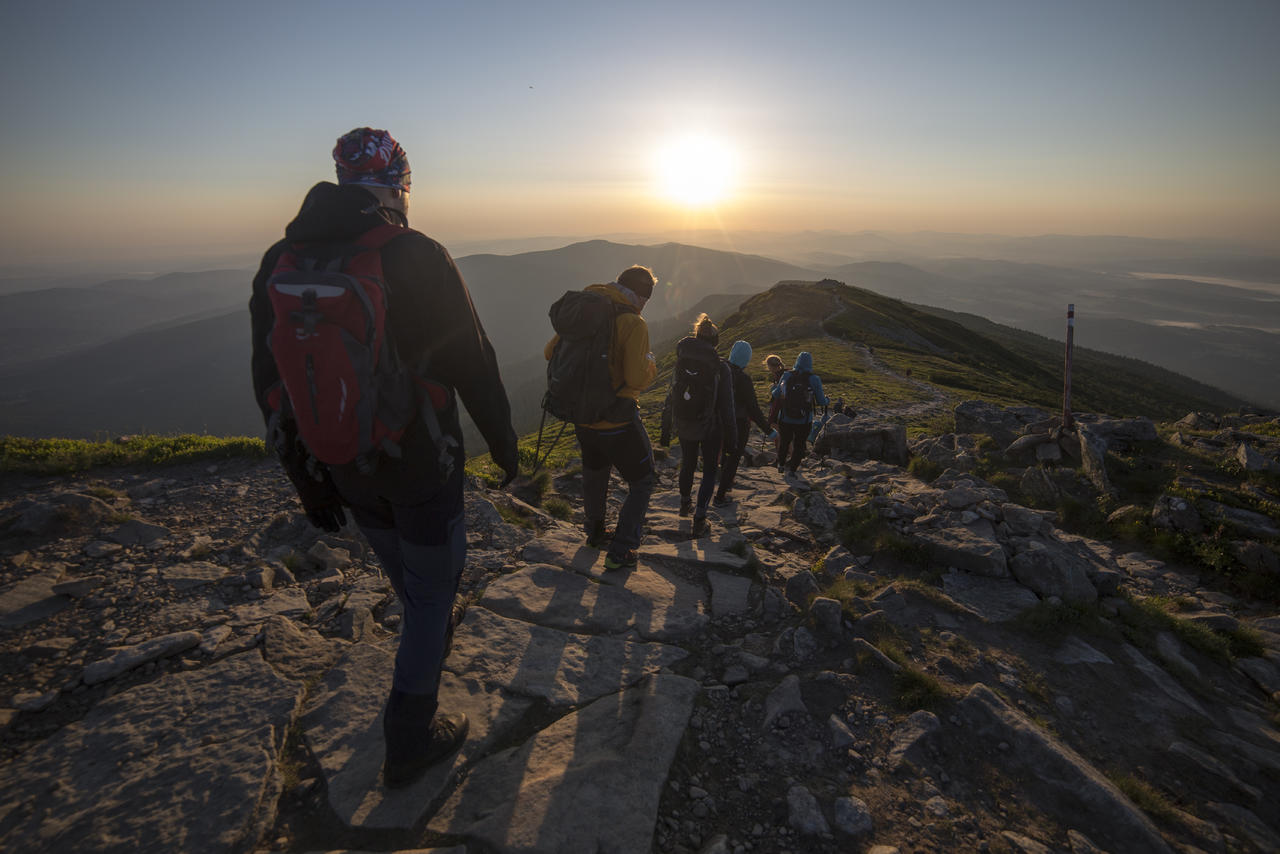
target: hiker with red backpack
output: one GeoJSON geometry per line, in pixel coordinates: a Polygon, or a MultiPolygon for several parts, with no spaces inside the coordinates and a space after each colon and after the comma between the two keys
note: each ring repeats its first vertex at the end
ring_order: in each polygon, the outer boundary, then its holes
{"type": "Polygon", "coordinates": [[[381,562],[403,607],[400,639],[383,720],[385,786],[406,786],[461,746],[469,726],[465,714],[438,712],[438,686],[457,616],[454,605],[465,556],[462,437],[457,400],[464,404],[509,483],[518,473],[518,448],[495,356],[453,259],[440,244],[406,225],[411,172],[403,148],[384,130],[359,128],[339,138],[333,151],[338,183],[320,182],[309,191],[283,239],[267,250],[254,281],[251,300],[253,389],[268,426],[268,447],[278,455],[312,524],[333,533],[346,524],[346,507],[381,562]]]}
{"type": "Polygon", "coordinates": [[[670,389],[663,409],[660,442],[664,447],[669,445],[673,431],[680,443],[681,463],[678,478],[681,517],[693,513],[692,534],[696,539],[707,532],[706,514],[716,485],[721,451],[724,446],[736,447],[738,442],[734,405],[732,377],[727,364],[721,361],[717,353],[718,329],[704,312],[695,322],[693,334],[682,339],[676,344],[676,360],[670,389]],[[703,467],[703,475],[695,504],[692,497],[692,486],[699,456],[703,467]]]}
{"type": "Polygon", "coordinates": [[[737,470],[747,445],[750,422],[754,421],[768,439],[776,438],[776,431],[772,431],[768,422],[757,401],[754,385],[745,370],[751,359],[752,349],[748,342],[741,340],[734,343],[727,361],[730,369],[735,413],[737,444],[725,444],[719,487],[713,500],[716,505],[728,504],[731,500],[729,494],[732,490],[737,470]]]}
{"type": "Polygon", "coordinates": [[[779,445],[778,460],[778,470],[794,475],[804,457],[813,417],[815,406],[827,406],[830,402],[824,393],[820,377],[812,372],[813,366],[812,357],[809,352],[803,351],[798,354],[792,370],[784,372],[772,393],[773,399],[779,403],[778,416],[779,445]]]}
{"type": "Polygon", "coordinates": [[[585,541],[593,549],[607,548],[604,566],[607,571],[635,567],[645,519],[656,477],[649,437],[640,420],[637,399],[656,377],[656,362],[650,349],[648,327],[640,315],[657,281],[651,270],[638,264],[623,271],[614,283],[589,285],[584,291],[569,291],[552,306],[549,315],[556,333],[543,350],[548,363],[548,390],[542,406],[546,412],[574,425],[582,456],[585,541]],[[628,485],[628,491],[612,534],[608,531],[605,518],[610,474],[615,467],[628,485]]]}

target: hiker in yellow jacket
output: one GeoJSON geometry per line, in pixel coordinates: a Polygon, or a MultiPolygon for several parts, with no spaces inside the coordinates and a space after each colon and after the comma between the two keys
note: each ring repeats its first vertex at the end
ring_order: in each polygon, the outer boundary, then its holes
{"type": "MultiPolygon", "coordinates": [[[[585,291],[607,295],[617,309],[609,355],[610,374],[617,398],[602,420],[587,424],[574,424],[583,460],[584,520],[588,547],[599,548],[608,545],[604,568],[615,569],[635,566],[649,500],[656,480],[650,441],[640,420],[637,405],[638,397],[656,378],[656,362],[650,349],[648,327],[640,315],[657,282],[651,270],[639,265],[624,270],[613,283],[590,285],[585,291]],[[606,529],[605,514],[610,473],[614,467],[628,484],[628,494],[623,504],[612,537],[606,529]]],[[[544,347],[544,358],[551,359],[561,338],[557,335],[544,347]]]]}

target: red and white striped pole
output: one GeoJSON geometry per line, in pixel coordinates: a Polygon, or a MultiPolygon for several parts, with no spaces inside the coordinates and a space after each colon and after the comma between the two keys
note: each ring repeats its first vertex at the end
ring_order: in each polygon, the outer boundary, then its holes
{"type": "Polygon", "coordinates": [[[1074,327],[1074,304],[1069,304],[1067,308],[1067,323],[1065,357],[1064,386],[1064,392],[1062,422],[1063,428],[1071,428],[1073,424],[1071,401],[1072,358],[1074,327]]]}

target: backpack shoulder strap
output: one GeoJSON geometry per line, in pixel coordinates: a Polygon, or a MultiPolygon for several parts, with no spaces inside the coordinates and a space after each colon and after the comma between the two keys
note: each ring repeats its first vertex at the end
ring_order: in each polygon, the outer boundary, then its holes
{"type": "Polygon", "coordinates": [[[356,243],[364,248],[375,249],[380,248],[399,235],[412,232],[412,229],[389,223],[385,223],[374,227],[365,232],[356,239],[356,243]]]}

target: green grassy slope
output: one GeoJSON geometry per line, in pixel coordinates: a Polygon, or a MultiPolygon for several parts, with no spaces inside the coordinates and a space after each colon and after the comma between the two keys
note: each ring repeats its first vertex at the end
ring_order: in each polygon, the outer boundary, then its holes
{"type": "MultiPolygon", "coordinates": [[[[916,430],[944,431],[950,406],[964,399],[983,399],[1004,405],[1036,405],[1054,412],[1062,406],[1062,344],[976,318],[915,306],[862,289],[827,281],[781,283],[746,300],[728,318],[712,318],[720,327],[721,352],[726,355],[735,340],[747,340],[754,349],[750,370],[762,408],[767,406],[769,386],[761,362],[768,353],[778,353],[789,367],[801,349],[810,352],[829,398],[845,400],[860,411],[898,409],[944,394],[943,415],[894,416],[916,430]]],[[[1246,403],[1223,392],[1141,361],[1076,348],[1073,360],[1073,410],[1166,420],[1178,418],[1193,410],[1222,412],[1242,407],[1246,403]]],[[[641,415],[652,436],[656,436],[674,361],[674,347],[668,347],[658,356],[659,377],[640,400],[641,415]]],[[[550,462],[554,465],[576,455],[575,441],[567,434],[550,462]]],[[[530,462],[536,433],[521,441],[530,462]]]]}

